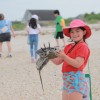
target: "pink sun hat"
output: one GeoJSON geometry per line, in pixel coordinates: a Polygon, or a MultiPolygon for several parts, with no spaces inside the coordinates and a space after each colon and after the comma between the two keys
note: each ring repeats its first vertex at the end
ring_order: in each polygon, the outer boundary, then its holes
{"type": "Polygon", "coordinates": [[[70,37],[69,29],[78,27],[82,27],[86,29],[86,32],[85,39],[90,37],[91,35],[91,31],[90,27],[86,25],[83,21],[79,19],[76,19],[71,22],[69,27],[67,27],[63,28],[63,33],[68,37],[70,37]]]}

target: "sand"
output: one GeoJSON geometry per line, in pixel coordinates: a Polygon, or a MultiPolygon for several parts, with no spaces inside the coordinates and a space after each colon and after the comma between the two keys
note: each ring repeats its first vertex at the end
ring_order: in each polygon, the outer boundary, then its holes
{"type": "MultiPolygon", "coordinates": [[[[23,32],[19,34],[16,31],[17,35],[16,38],[13,38],[13,36],[11,42],[13,49],[13,56],[12,58],[8,58],[6,57],[8,52],[7,51],[6,43],[3,44],[3,55],[1,59],[0,57],[0,100],[61,100],[61,95],[62,89],[61,91],[62,85],[62,80],[61,65],[56,66],[51,62],[48,63],[41,72],[42,77],[44,86],[44,95],[41,86],[39,75],[37,70],[36,67],[35,63],[31,63],[29,50],[29,46],[27,43],[27,35],[23,33],[23,32]],[[24,34],[23,36],[22,33],[24,34]]],[[[91,50],[91,55],[89,59],[89,64],[91,77],[92,85],[92,92],[93,100],[100,100],[100,65],[100,30],[95,30],[95,27],[99,26],[97,25],[91,25],[92,31],[92,35],[88,40],[87,42],[91,50]]],[[[57,45],[53,37],[53,32],[49,32],[47,28],[46,27],[47,30],[43,33],[47,33],[44,35],[39,35],[39,48],[43,46],[43,44],[44,42],[46,46],[48,46],[48,42],[50,42],[52,47],[53,46],[57,45]]],[[[60,41],[60,45],[63,46],[63,44],[61,40],[58,41],[60,41]]],[[[85,70],[86,74],[88,72],[88,68],[86,68],[85,70]]],[[[68,38],[64,38],[66,39],[66,45],[68,42],[68,38]]]]}

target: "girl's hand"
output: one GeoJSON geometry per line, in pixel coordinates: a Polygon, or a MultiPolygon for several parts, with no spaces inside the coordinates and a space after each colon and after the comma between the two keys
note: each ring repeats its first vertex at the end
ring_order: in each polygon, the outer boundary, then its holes
{"type": "Polygon", "coordinates": [[[56,55],[61,58],[64,59],[66,55],[63,50],[58,52],[57,51],[56,55]]]}
{"type": "Polygon", "coordinates": [[[13,37],[16,37],[16,35],[17,34],[13,33],[13,37]]]}

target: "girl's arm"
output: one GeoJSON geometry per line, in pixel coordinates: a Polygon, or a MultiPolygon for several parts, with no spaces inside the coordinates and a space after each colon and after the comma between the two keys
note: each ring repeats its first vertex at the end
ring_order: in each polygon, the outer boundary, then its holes
{"type": "Polygon", "coordinates": [[[39,34],[41,34],[41,29],[39,27],[38,32],[39,30],[39,34]]]}
{"type": "Polygon", "coordinates": [[[13,29],[12,25],[11,24],[10,28],[13,35],[15,38],[16,35],[13,29]]]}
{"type": "Polygon", "coordinates": [[[40,35],[41,33],[41,27],[38,23],[38,29],[40,35]]]}
{"type": "Polygon", "coordinates": [[[57,65],[61,64],[63,61],[63,59],[59,57],[55,58],[50,60],[52,61],[52,62],[57,65]]]}
{"type": "Polygon", "coordinates": [[[84,62],[84,58],[82,57],[77,57],[74,59],[68,56],[62,51],[60,52],[59,53],[58,51],[57,56],[62,58],[63,59],[70,65],[76,68],[79,68],[84,62]]]}

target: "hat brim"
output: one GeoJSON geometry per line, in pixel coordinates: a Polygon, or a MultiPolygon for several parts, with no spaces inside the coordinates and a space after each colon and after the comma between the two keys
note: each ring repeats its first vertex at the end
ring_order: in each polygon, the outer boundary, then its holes
{"type": "MultiPolygon", "coordinates": [[[[91,30],[89,26],[85,25],[86,26],[81,26],[79,27],[83,27],[87,30],[86,31],[85,39],[90,37],[91,35],[91,30]]],[[[66,27],[64,28],[63,29],[63,33],[66,35],[64,36],[70,37],[69,29],[73,28],[77,28],[75,27],[66,27]]]]}

